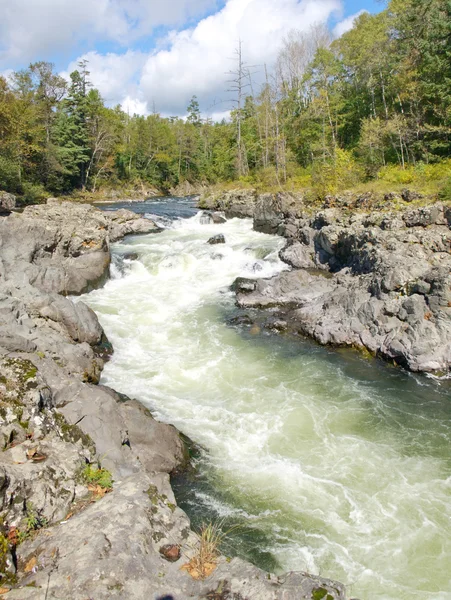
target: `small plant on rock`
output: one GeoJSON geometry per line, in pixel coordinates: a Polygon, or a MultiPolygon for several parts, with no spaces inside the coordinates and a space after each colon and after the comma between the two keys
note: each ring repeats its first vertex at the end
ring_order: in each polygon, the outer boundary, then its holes
{"type": "Polygon", "coordinates": [[[181,568],[188,572],[190,576],[197,580],[203,580],[209,577],[215,571],[220,555],[220,548],[227,536],[236,526],[224,532],[223,529],[224,522],[220,521],[215,523],[203,524],[200,529],[199,533],[200,539],[196,554],[181,568]]]}
{"type": "Polygon", "coordinates": [[[88,485],[88,488],[99,488],[105,493],[111,491],[113,486],[113,480],[111,472],[106,469],[97,467],[88,463],[83,471],[83,476],[88,485]]]}

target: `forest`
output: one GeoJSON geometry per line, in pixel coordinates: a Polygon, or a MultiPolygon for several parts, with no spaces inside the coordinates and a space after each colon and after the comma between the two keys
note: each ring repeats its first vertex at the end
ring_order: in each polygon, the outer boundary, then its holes
{"type": "Polygon", "coordinates": [[[385,186],[417,183],[451,196],[451,0],[391,0],[378,15],[362,14],[352,29],[334,41],[326,27],[316,26],[305,32],[294,30],[283,40],[274,41],[281,46],[277,61],[271,69],[261,66],[259,76],[247,63],[242,44],[238,41],[228,91],[233,106],[230,119],[215,123],[201,114],[198,99],[194,95],[184,117],[166,117],[155,113],[145,116],[126,114],[120,106],[107,107],[98,91],[90,83],[88,63],[82,61],[67,83],[48,62],[37,62],[7,78],[0,76],[0,188],[22,196],[26,202],[35,202],[51,194],[63,194],[78,190],[97,191],[105,187],[152,186],[164,192],[183,182],[210,184],[233,182],[265,188],[310,189],[318,197],[367,183],[380,182],[385,186]]]}

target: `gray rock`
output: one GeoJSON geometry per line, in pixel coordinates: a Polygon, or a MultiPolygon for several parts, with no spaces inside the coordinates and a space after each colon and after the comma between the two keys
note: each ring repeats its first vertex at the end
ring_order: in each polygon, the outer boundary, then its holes
{"type": "Polygon", "coordinates": [[[0,249],[4,278],[21,284],[25,281],[44,291],[67,295],[81,294],[102,284],[108,276],[110,260],[109,244],[128,234],[159,232],[157,226],[151,221],[126,210],[104,213],[89,205],[82,205],[50,199],[47,205],[27,207],[22,214],[12,214],[0,223],[0,249]]]}
{"type": "Polygon", "coordinates": [[[16,197],[12,194],[6,192],[0,191],[0,214],[9,214],[16,206],[16,197]]]}
{"type": "Polygon", "coordinates": [[[315,268],[314,256],[315,252],[313,247],[297,242],[288,244],[284,249],[280,250],[279,256],[282,261],[295,268],[304,269],[315,268]]]}
{"type": "Polygon", "coordinates": [[[211,245],[225,244],[226,242],[225,238],[223,234],[217,234],[209,239],[207,243],[211,245]]]}
{"type": "MultiPolygon", "coordinates": [[[[451,237],[447,217],[447,208],[437,204],[403,213],[348,214],[336,208],[331,208],[297,219],[297,235],[293,237],[293,229],[285,229],[289,242],[280,254],[280,258],[297,270],[280,274],[269,280],[258,280],[247,286],[235,285],[238,304],[244,308],[272,308],[266,319],[269,327],[275,318],[286,320],[290,329],[312,337],[322,344],[361,347],[388,360],[396,362],[413,371],[449,372],[451,365],[451,237]],[[322,274],[311,270],[315,267],[331,272],[322,274]]],[[[260,210],[260,218],[267,218],[267,231],[274,231],[279,217],[279,232],[292,218],[275,212],[260,210]]],[[[269,201],[265,196],[256,206],[269,201]]],[[[266,227],[258,222],[258,230],[266,227]]]]}
{"type": "Polygon", "coordinates": [[[250,600],[282,600],[315,599],[323,591],[333,600],[345,600],[344,586],[329,580],[300,573],[291,573],[282,577],[270,576],[257,568],[236,558],[230,561],[221,556],[212,574],[203,581],[193,579],[184,567],[199,550],[199,538],[190,531],[188,518],[176,505],[167,475],[159,474],[148,475],[137,474],[117,482],[112,492],[70,519],[19,547],[19,564],[26,565],[36,558],[36,569],[21,580],[21,587],[7,594],[13,599],[55,600],[61,598],[76,600],[96,599],[141,600],[145,598],[155,598],[170,594],[177,600],[184,598],[203,599],[218,593],[223,597],[246,598],[250,600]],[[168,545],[180,547],[180,560],[168,561],[160,550],[168,545]],[[25,587],[33,581],[33,588],[25,587]]]}
{"type": "Polygon", "coordinates": [[[415,200],[423,198],[421,194],[417,192],[406,188],[407,189],[403,189],[401,193],[401,197],[404,201],[409,203],[415,200]]]}
{"type": "Polygon", "coordinates": [[[214,211],[216,212],[211,213],[211,216],[213,223],[218,224],[223,224],[227,222],[227,219],[224,212],[214,211]]]}

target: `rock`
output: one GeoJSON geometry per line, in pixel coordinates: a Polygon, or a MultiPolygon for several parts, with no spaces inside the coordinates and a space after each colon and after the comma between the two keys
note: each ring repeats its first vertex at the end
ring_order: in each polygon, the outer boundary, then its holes
{"type": "Polygon", "coordinates": [[[443,213],[443,206],[439,204],[428,207],[424,207],[408,212],[403,215],[403,219],[407,227],[415,227],[417,226],[426,227],[433,224],[445,224],[445,221],[443,213]]]}
{"type": "Polygon", "coordinates": [[[227,220],[224,212],[214,211],[216,212],[211,213],[211,216],[213,223],[218,224],[222,224],[227,222],[227,220]]]}
{"type": "Polygon", "coordinates": [[[181,551],[179,546],[173,544],[171,545],[166,545],[161,547],[159,551],[164,558],[170,562],[176,562],[180,559],[181,555],[181,551]]]}
{"type": "Polygon", "coordinates": [[[8,597],[16,600],[70,598],[74,600],[97,599],[139,600],[170,595],[175,598],[193,598],[199,600],[210,597],[218,590],[230,597],[252,600],[295,600],[302,598],[314,600],[323,591],[331,600],[345,600],[345,591],[342,585],[322,578],[299,573],[291,573],[281,577],[272,576],[239,559],[227,560],[223,557],[218,558],[216,567],[206,580],[193,579],[187,570],[181,568],[181,559],[185,566],[199,550],[199,539],[190,530],[188,518],[175,504],[168,476],[161,474],[148,475],[138,474],[119,481],[111,493],[64,522],[22,544],[18,550],[18,560],[21,571],[34,558],[36,562],[35,572],[25,573],[18,588],[9,592],[8,597]],[[180,560],[167,560],[166,552],[176,556],[175,550],[159,551],[171,547],[179,548],[180,560]]]}
{"type": "Polygon", "coordinates": [[[0,214],[9,214],[16,206],[16,197],[12,194],[5,192],[0,191],[0,214]]]}
{"type": "Polygon", "coordinates": [[[223,244],[227,243],[223,234],[217,234],[209,239],[207,243],[211,245],[223,244]]]}
{"type": "Polygon", "coordinates": [[[82,205],[50,199],[47,205],[29,206],[20,214],[12,214],[0,223],[0,251],[5,279],[18,282],[28,282],[43,291],[67,295],[77,295],[88,291],[102,284],[108,276],[110,261],[109,244],[130,233],[147,233],[160,231],[154,223],[126,210],[109,213],[104,213],[89,205],[82,205]]]}
{"type": "Polygon", "coordinates": [[[139,259],[139,254],[134,252],[124,253],[123,258],[124,260],[135,261],[139,259]]]}
{"type": "Polygon", "coordinates": [[[252,292],[256,289],[257,283],[258,281],[240,277],[235,280],[231,287],[231,290],[240,293],[244,293],[244,294],[252,292]]]}
{"type": "Polygon", "coordinates": [[[254,214],[254,208],[257,197],[257,191],[252,189],[238,189],[215,193],[207,193],[201,196],[199,204],[202,208],[208,208],[215,211],[219,211],[224,213],[226,218],[252,218],[254,214]]]}
{"type": "Polygon", "coordinates": [[[302,196],[285,192],[274,194],[263,194],[258,197],[255,204],[254,217],[254,230],[271,234],[277,233],[281,222],[286,217],[298,217],[302,215],[303,203],[302,196]]]}
{"type": "Polygon", "coordinates": [[[289,240],[279,257],[296,270],[282,273],[269,280],[239,281],[234,284],[238,305],[244,308],[271,308],[265,319],[266,326],[273,329],[274,320],[287,321],[289,329],[310,336],[322,344],[359,347],[413,371],[447,373],[451,366],[451,240],[448,208],[439,203],[400,213],[388,212],[369,213],[359,212],[349,213],[337,208],[329,208],[310,215],[297,215],[296,223],[274,204],[274,199],[263,196],[257,202],[258,212],[253,223],[259,230],[283,232],[289,240]]]}
{"type": "Polygon", "coordinates": [[[401,192],[401,197],[404,201],[409,203],[415,200],[423,198],[423,196],[419,193],[418,192],[407,189],[403,189],[401,192]]]}
{"type": "Polygon", "coordinates": [[[285,248],[280,251],[279,256],[282,261],[295,268],[306,269],[311,268],[315,268],[314,255],[315,253],[314,248],[298,242],[293,242],[288,244],[285,248]]]}
{"type": "Polygon", "coordinates": [[[199,214],[200,225],[208,225],[213,223],[213,219],[210,212],[206,212],[204,211],[199,214]]]}

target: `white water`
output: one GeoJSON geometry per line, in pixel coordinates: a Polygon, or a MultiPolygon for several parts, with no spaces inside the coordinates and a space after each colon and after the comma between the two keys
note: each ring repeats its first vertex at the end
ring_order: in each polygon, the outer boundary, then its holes
{"type": "Polygon", "coordinates": [[[451,405],[449,387],[365,360],[351,353],[324,350],[311,343],[227,326],[226,317],[233,315],[234,295],[228,288],[237,276],[268,277],[286,267],[276,258],[284,240],[253,232],[250,220],[232,220],[223,225],[200,225],[199,216],[178,222],[161,234],[132,238],[115,248],[117,253],[139,252],[140,260],[129,264],[123,276],[117,271],[107,285],[83,298],[95,309],[116,353],[105,368],[103,382],[149,406],[157,417],[173,424],[209,451],[204,467],[214,481],[208,490],[198,493],[198,501],[218,516],[236,515],[264,533],[265,547],[258,550],[275,558],[283,570],[305,570],[348,583],[348,593],[364,600],[451,600],[451,405]],[[209,246],[205,240],[218,232],[224,233],[227,245],[209,246]]]}

